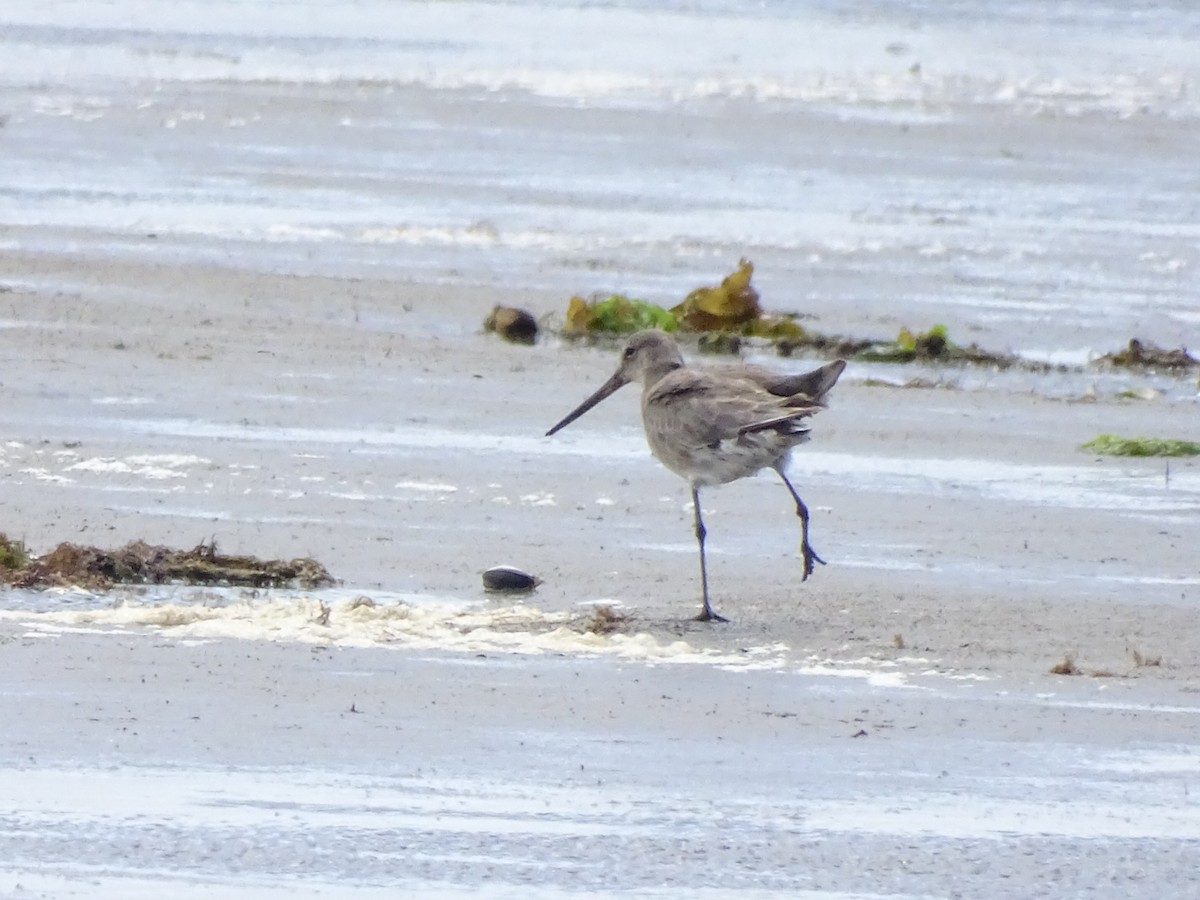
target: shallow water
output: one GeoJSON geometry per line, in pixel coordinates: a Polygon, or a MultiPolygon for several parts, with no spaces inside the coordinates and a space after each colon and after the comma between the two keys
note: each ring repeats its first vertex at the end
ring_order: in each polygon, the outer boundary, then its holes
{"type": "MultiPolygon", "coordinates": [[[[1166,864],[1174,884],[1181,884],[1181,858],[1200,836],[1200,810],[1180,796],[1179,779],[1194,776],[1197,762],[1187,747],[1162,743],[1131,751],[1065,743],[1053,748],[970,740],[969,753],[932,772],[916,757],[888,755],[883,747],[808,751],[806,762],[784,778],[779,763],[739,777],[739,794],[679,768],[677,750],[655,761],[653,748],[622,734],[598,745],[606,758],[593,759],[574,734],[525,731],[522,772],[499,762],[493,777],[461,777],[454,771],[394,771],[390,760],[369,771],[288,766],[271,769],[166,765],[132,767],[80,765],[0,768],[0,788],[12,801],[3,818],[6,855],[0,885],[14,896],[137,896],[154,884],[176,896],[272,896],[286,878],[349,896],[369,896],[386,887],[452,898],[469,889],[500,897],[521,884],[535,897],[554,897],[564,890],[660,897],[664,880],[699,880],[698,896],[747,889],[753,897],[907,897],[909,884],[924,885],[918,896],[952,896],[964,877],[1025,878],[1029,867],[1087,864],[1089,873],[1066,876],[1079,887],[1142,882],[1141,868],[1166,864]],[[555,755],[587,760],[572,773],[554,763],[555,755]],[[885,861],[898,852],[915,871],[889,870],[885,861]],[[942,875],[936,859],[949,855],[958,865],[942,875]],[[997,753],[1005,756],[1005,775],[996,777],[997,753]]],[[[719,766],[724,750],[714,747],[699,756],[719,766]]]]}
{"type": "MultiPolygon", "coordinates": [[[[326,592],[155,588],[0,594],[6,741],[0,754],[0,896],[508,896],[885,897],[1185,894],[1198,840],[1191,629],[1154,630],[1195,607],[1200,462],[1093,459],[1075,448],[1101,431],[1195,428],[1196,377],[1097,371],[1084,364],[1137,336],[1169,347],[1200,343],[1199,15],[1185,2],[946,3],[520,2],[50,2],[0,7],[0,339],[6,347],[3,528],[36,544],[232,541],[238,552],[317,556],[348,584],[326,592]],[[794,463],[828,567],[799,585],[794,513],[767,475],[703,495],[715,596],[739,622],[717,631],[694,625],[695,549],[686,489],[648,457],[631,389],[552,440],[541,433],[610,370],[610,351],[543,344],[527,354],[477,334],[494,296],[560,315],[570,294],[620,290],[668,305],[729,271],[749,256],[765,305],[824,331],[883,338],[945,322],[954,340],[1065,366],[1062,372],[853,365],[794,463]],[[509,561],[547,579],[522,605],[482,594],[479,572],[509,561]],[[585,622],[599,603],[634,616],[627,633],[592,635],[585,622]],[[1078,650],[1086,678],[1047,676],[1050,665],[1078,650]],[[1121,602],[1115,622],[1056,614],[1121,602]]],[[[749,355],[791,371],[811,363],[749,355]]]]}
{"type": "Polygon", "coordinates": [[[77,240],[81,250],[228,261],[271,270],[396,275],[448,282],[524,284],[563,293],[624,290],[666,303],[752,257],[769,307],[815,314],[827,328],[889,337],[892,325],[969,327],[994,348],[1030,347],[1030,325],[1038,324],[1037,354],[1098,355],[1137,335],[1175,346],[1196,330],[1200,292],[1194,148],[1200,20],[1186,5],[1079,2],[1042,6],[796,3],[579,6],[571,3],[230,3],[184,5],[49,3],[0,13],[0,71],[7,165],[0,179],[0,214],[12,241],[77,240]]]}
{"type": "MultiPolygon", "coordinates": [[[[494,536],[512,527],[537,545],[539,534],[553,534],[581,502],[632,546],[658,557],[695,554],[690,529],[675,520],[687,514],[686,496],[649,456],[640,430],[613,400],[608,416],[622,423],[608,431],[601,419],[550,440],[539,435],[538,420],[515,409],[502,421],[393,423],[354,425],[338,421],[268,427],[188,416],[146,417],[141,406],[89,419],[32,419],[53,432],[71,434],[80,448],[11,441],[0,449],[0,465],[26,484],[97,502],[110,513],[147,522],[194,522],[193,529],[311,528],[316,534],[336,524],[341,540],[361,541],[392,534],[435,545],[434,557],[411,559],[426,580],[456,557],[469,560],[470,570],[410,594],[477,600],[479,571],[491,564],[523,561],[488,557],[506,544],[494,536]],[[599,483],[577,483],[580,470],[599,483]],[[461,547],[466,534],[484,543],[461,547]]],[[[1064,594],[1127,595],[1134,586],[1146,602],[1187,602],[1200,580],[1183,547],[1158,560],[1135,554],[1100,569],[1092,554],[1038,548],[1048,539],[1032,531],[1018,557],[980,549],[980,535],[947,519],[933,548],[901,541],[889,526],[915,504],[957,509],[976,506],[1003,520],[1060,517],[1065,527],[1094,529],[1117,552],[1130,533],[1134,546],[1157,541],[1152,531],[1188,531],[1200,506],[1200,465],[1194,460],[1104,460],[1048,443],[1040,425],[1019,419],[1021,405],[973,423],[960,393],[933,394],[941,403],[917,407],[930,432],[944,436],[918,448],[872,443],[856,448],[835,437],[799,448],[794,463],[810,499],[820,497],[819,518],[870,498],[868,521],[848,522],[836,539],[836,563],[883,572],[918,571],[928,578],[968,584],[982,577],[1007,585],[1057,585],[1064,594]],[[1019,459],[996,454],[1012,428],[1024,429],[1046,450],[1019,459]]],[[[753,484],[704,492],[704,504],[722,517],[709,553],[768,564],[791,553],[792,527],[760,512],[787,512],[766,474],[753,484]]],[[[872,424],[902,432],[911,410],[874,409],[872,424]]],[[[371,566],[395,567],[392,560],[373,558],[371,566]]],[[[77,595],[62,595],[63,602],[84,603],[77,595]]],[[[398,585],[385,581],[375,586],[396,592],[398,585]]],[[[339,563],[323,559],[338,575],[339,563]]]]}

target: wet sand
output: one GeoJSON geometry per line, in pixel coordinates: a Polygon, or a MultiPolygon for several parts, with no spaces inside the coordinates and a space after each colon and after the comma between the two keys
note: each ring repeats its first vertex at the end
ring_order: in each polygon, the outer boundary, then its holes
{"type": "MultiPolygon", "coordinates": [[[[548,4],[320,2],[166,5],[124,1],[11,5],[0,16],[0,529],[42,553],[64,539],[115,547],[133,539],[282,558],[314,555],[344,582],[320,593],[183,588],[0,595],[0,898],[355,896],[1194,897],[1200,824],[1196,802],[1200,463],[1097,459],[1076,448],[1102,432],[1199,440],[1196,379],[1078,369],[1052,373],[851,365],[790,471],[813,512],[813,544],[829,563],[803,584],[791,499],[770,474],[704,493],[714,603],[732,624],[702,627],[688,488],[648,456],[630,388],[550,440],[542,434],[610,374],[614,353],[555,343],[513,348],[479,332],[495,302],[561,314],[571,293],[619,291],[667,304],[752,258],[764,305],[824,332],[883,338],[944,323],[955,342],[1077,364],[1138,338],[1197,351],[1196,16],[1169,4],[1061,3],[1045,10],[989,4],[548,4]],[[533,571],[544,583],[521,604],[481,592],[480,571],[503,562],[533,571]],[[613,633],[588,630],[598,604],[630,617],[613,633]],[[1069,657],[1080,675],[1052,674],[1069,657]]],[[[816,360],[760,360],[799,372],[816,360]]]]}
{"type": "MultiPolygon", "coordinates": [[[[328,632],[303,619],[290,639],[263,627],[242,636],[81,618],[110,600],[69,594],[7,595],[0,631],[1,781],[12,798],[0,841],[0,896],[129,896],[136,888],[256,897],[297,877],[345,896],[398,887],[451,896],[474,887],[551,897],[574,888],[658,895],[665,884],[697,894],[756,889],[761,895],[1188,896],[1200,824],[1195,796],[1200,640],[1195,629],[1200,462],[1093,458],[1076,447],[1101,432],[1195,438],[1195,404],[1176,381],[1175,399],[1121,400],[1118,390],[1150,383],[1139,376],[1012,379],[957,371],[934,373],[949,387],[904,389],[872,383],[904,372],[852,365],[790,469],[814,516],[812,543],[830,564],[801,584],[797,524],[786,492],[768,474],[704,494],[714,606],[734,622],[721,628],[697,624],[698,576],[686,486],[648,456],[632,388],[551,440],[540,435],[610,373],[613,353],[554,343],[514,348],[478,331],[493,302],[560,311],[566,298],[534,291],[265,274],[91,248],[86,240],[62,252],[5,251],[0,338],[5,404],[0,505],[5,530],[41,553],[61,539],[113,546],[138,538],[186,546],[214,538],[225,551],[272,557],[316,556],[344,583],[333,609],[352,595],[491,609],[502,633],[504,603],[481,593],[479,572],[503,562],[540,575],[529,632],[545,635],[598,602],[619,605],[644,643],[625,653],[547,640],[524,648],[495,639],[468,650],[328,632]],[[1083,675],[1049,673],[1069,654],[1083,675]]],[[[798,371],[814,361],[774,361],[798,371]]]]}

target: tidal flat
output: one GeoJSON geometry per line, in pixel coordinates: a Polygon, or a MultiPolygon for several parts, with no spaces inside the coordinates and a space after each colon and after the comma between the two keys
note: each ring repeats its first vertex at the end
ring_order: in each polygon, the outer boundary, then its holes
{"type": "MultiPolygon", "coordinates": [[[[152,6],[66,4],[0,12],[0,135],[9,163],[0,174],[0,530],[40,555],[63,541],[113,548],[135,541],[323,564],[339,583],[314,590],[180,585],[0,592],[0,897],[569,896],[825,897],[1192,896],[1200,837],[1200,636],[1197,632],[1200,460],[1099,456],[1079,449],[1101,433],[1200,441],[1196,374],[1091,365],[1136,338],[1170,349],[1199,344],[1194,16],[1075,3],[1029,21],[994,8],[848,12],[828,4],[765,11],[489,4],[309,4],[285,22],[268,5],[245,0],[167,20],[152,6]],[[687,487],[649,456],[631,387],[550,440],[543,433],[612,372],[615,351],[555,336],[571,296],[619,292],[668,306],[728,273],[749,257],[764,307],[826,332],[884,338],[943,325],[954,340],[1053,364],[1043,368],[853,362],[789,468],[812,513],[812,545],[828,563],[803,584],[792,500],[770,473],[704,493],[713,602],[731,624],[694,623],[700,582],[687,487]],[[495,305],[524,308],[550,327],[534,346],[507,344],[481,327],[495,305]],[[504,564],[537,576],[537,590],[518,597],[485,593],[481,573],[504,564]],[[769,53],[804,32],[811,54],[769,53]],[[731,35],[765,51],[729,57],[731,35]]],[[[818,362],[749,341],[743,358],[797,373],[818,362]]]]}

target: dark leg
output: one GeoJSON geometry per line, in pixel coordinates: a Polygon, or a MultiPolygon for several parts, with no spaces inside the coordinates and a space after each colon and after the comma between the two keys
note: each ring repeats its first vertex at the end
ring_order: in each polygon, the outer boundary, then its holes
{"type": "Polygon", "coordinates": [[[825,561],[817,555],[810,545],[808,537],[809,525],[809,512],[806,506],[784,473],[782,466],[778,466],[775,470],[795,500],[797,514],[801,520],[802,526],[802,539],[801,548],[804,566],[804,570],[802,580],[806,580],[814,572],[814,562],[824,565],[825,561]]]}
{"type": "Polygon", "coordinates": [[[704,543],[707,532],[702,520],[701,509],[698,488],[693,487],[692,495],[695,517],[695,533],[699,546],[703,599],[703,605],[701,613],[695,618],[699,621],[727,622],[727,619],[714,613],[710,605],[704,543]]]}

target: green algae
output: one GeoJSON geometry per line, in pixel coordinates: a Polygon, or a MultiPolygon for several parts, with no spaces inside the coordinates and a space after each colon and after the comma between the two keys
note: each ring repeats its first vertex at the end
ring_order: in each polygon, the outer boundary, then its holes
{"type": "Polygon", "coordinates": [[[1102,455],[1137,457],[1181,457],[1200,456],[1200,443],[1182,440],[1157,438],[1124,438],[1109,434],[1104,434],[1080,446],[1081,450],[1102,455]]]}
{"type": "Polygon", "coordinates": [[[657,328],[670,333],[679,329],[679,322],[673,313],[652,303],[620,294],[613,294],[605,296],[594,296],[589,300],[575,295],[569,300],[564,335],[597,334],[628,334],[644,329],[657,328]]]}

